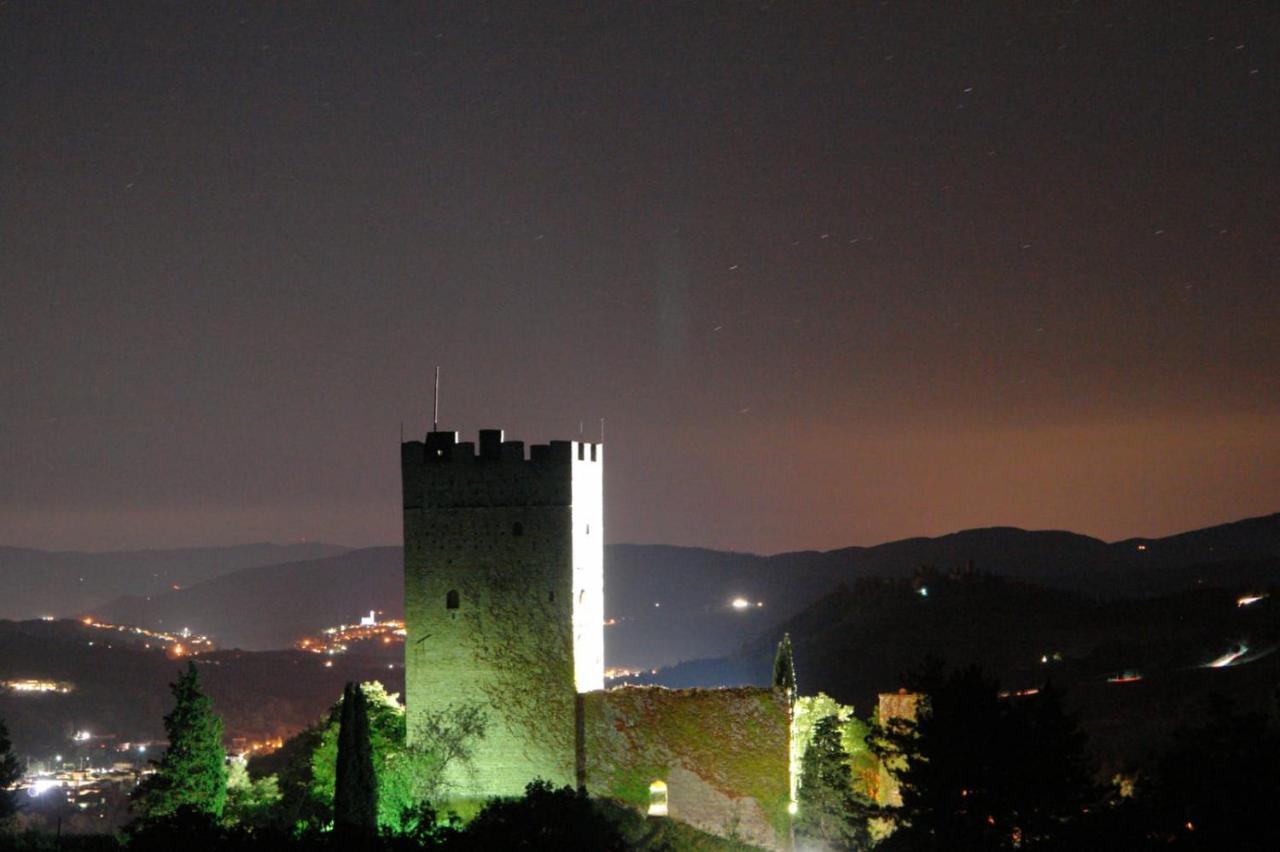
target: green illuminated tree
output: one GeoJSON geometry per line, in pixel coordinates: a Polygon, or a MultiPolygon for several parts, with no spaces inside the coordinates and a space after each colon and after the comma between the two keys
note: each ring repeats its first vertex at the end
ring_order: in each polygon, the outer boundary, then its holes
{"type": "Polygon", "coordinates": [[[211,700],[201,692],[197,667],[189,660],[188,667],[170,687],[175,700],[175,708],[163,719],[169,744],[162,758],[154,763],[157,772],[140,786],[135,794],[136,806],[144,820],[170,816],[182,810],[216,817],[222,815],[227,793],[226,755],[222,744],[223,722],[214,712],[211,700]]]}
{"type": "Polygon", "coordinates": [[[20,763],[12,751],[12,746],[6,726],[0,719],[0,827],[17,813],[17,792],[9,788],[22,777],[22,771],[20,763]]]}
{"type": "Polygon", "coordinates": [[[476,741],[484,738],[487,727],[487,715],[478,705],[461,704],[419,714],[415,722],[414,745],[407,745],[387,758],[384,772],[380,776],[380,791],[387,791],[393,798],[383,812],[400,814],[401,823],[412,818],[412,812],[425,803],[438,803],[448,795],[446,776],[449,766],[470,765],[476,741]]]}
{"type": "Polygon", "coordinates": [[[802,759],[798,796],[797,835],[839,849],[860,849],[869,846],[867,822],[872,814],[871,804],[861,800],[855,795],[848,753],[843,744],[841,720],[835,714],[818,719],[813,728],[813,734],[802,759]]]}
{"type": "Polygon", "coordinates": [[[227,798],[223,813],[223,825],[247,828],[274,828],[279,822],[281,794],[277,775],[273,774],[251,780],[245,762],[233,759],[228,769],[227,798]]]}
{"type": "Polygon", "coordinates": [[[791,643],[788,633],[785,633],[778,645],[773,666],[773,687],[786,690],[790,696],[796,696],[796,681],[791,643]]]}
{"type": "MultiPolygon", "coordinates": [[[[377,778],[378,825],[382,830],[398,830],[420,821],[423,804],[439,803],[447,794],[445,780],[449,767],[469,764],[475,743],[485,735],[487,716],[477,705],[459,704],[416,718],[413,746],[406,744],[406,714],[397,694],[387,692],[381,683],[373,681],[360,684],[367,710],[374,771],[377,778]]],[[[250,772],[256,776],[277,775],[281,800],[277,808],[282,823],[317,828],[332,822],[342,702],[338,700],[323,719],[286,741],[280,751],[251,760],[250,772]]]]}
{"type": "MultiPolygon", "coordinates": [[[[396,785],[388,780],[388,765],[406,746],[405,711],[396,694],[388,693],[380,682],[364,682],[357,687],[364,699],[374,771],[378,781],[378,799],[379,823],[385,827],[395,827],[401,808],[408,803],[399,801],[396,785]]],[[[311,730],[306,739],[311,751],[304,753],[309,765],[288,773],[306,778],[310,804],[302,807],[300,815],[324,822],[331,818],[336,789],[336,771],[344,700],[333,705],[327,718],[319,728],[311,730]]],[[[281,773],[283,784],[286,772],[281,773]]]]}
{"type": "Polygon", "coordinates": [[[367,703],[361,686],[349,682],[344,690],[338,734],[335,770],[334,811],[335,830],[339,835],[352,838],[371,837],[377,831],[377,778],[374,768],[367,703]]]}

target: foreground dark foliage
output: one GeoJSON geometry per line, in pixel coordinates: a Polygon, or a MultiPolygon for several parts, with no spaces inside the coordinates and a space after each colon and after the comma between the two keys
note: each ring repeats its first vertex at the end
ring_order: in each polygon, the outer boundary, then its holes
{"type": "Polygon", "coordinates": [[[897,719],[877,726],[871,747],[884,759],[906,762],[898,774],[903,804],[895,816],[901,827],[885,845],[886,849],[941,850],[1060,849],[1064,838],[1074,833],[1087,807],[1099,795],[1090,783],[1083,736],[1050,685],[1034,695],[1012,699],[1000,697],[998,685],[974,666],[948,674],[934,663],[917,675],[912,688],[928,696],[915,723],[897,719]]]}
{"type": "Polygon", "coordinates": [[[448,852],[477,852],[497,850],[620,852],[629,849],[669,849],[721,851],[739,847],[666,820],[648,820],[631,810],[594,801],[581,792],[540,781],[529,784],[522,798],[491,800],[465,829],[455,819],[441,821],[430,807],[423,806],[406,821],[406,831],[398,834],[364,835],[354,839],[336,832],[304,831],[300,833],[228,826],[210,814],[190,806],[139,824],[128,837],[101,836],[58,838],[45,834],[0,835],[0,849],[28,852],[63,849],[103,852],[122,850],[133,852],[214,852],[218,850],[281,850],[287,852],[342,852],[356,848],[380,852],[412,852],[416,850],[444,850],[448,852]]]}
{"type": "Polygon", "coordinates": [[[0,720],[0,828],[4,827],[12,817],[16,815],[18,808],[18,792],[8,789],[22,777],[22,766],[12,751],[11,744],[7,728],[2,720],[0,720]]]}

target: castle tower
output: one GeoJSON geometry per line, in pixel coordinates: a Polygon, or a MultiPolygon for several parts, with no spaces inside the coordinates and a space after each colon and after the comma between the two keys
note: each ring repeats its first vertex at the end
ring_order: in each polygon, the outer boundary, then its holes
{"type": "Polygon", "coordinates": [[[477,704],[488,714],[488,734],[476,744],[471,768],[452,767],[450,781],[462,796],[518,795],[537,776],[559,785],[576,783],[578,693],[603,689],[603,570],[602,445],[564,440],[531,447],[527,459],[522,441],[504,441],[501,430],[481,430],[479,445],[458,441],[456,432],[430,431],[425,442],[409,441],[401,446],[404,518],[407,726],[412,743],[425,715],[463,704],[477,704]]]}

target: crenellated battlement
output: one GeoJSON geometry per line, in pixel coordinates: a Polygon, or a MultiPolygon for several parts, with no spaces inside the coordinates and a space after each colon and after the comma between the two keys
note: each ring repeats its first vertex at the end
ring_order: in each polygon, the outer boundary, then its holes
{"type": "Polygon", "coordinates": [[[479,442],[460,442],[456,431],[434,431],[427,434],[425,441],[411,441],[401,444],[401,456],[404,508],[516,505],[572,505],[573,470],[575,466],[603,462],[603,445],[593,442],[555,441],[527,446],[521,441],[506,441],[502,430],[479,430],[479,442]]]}

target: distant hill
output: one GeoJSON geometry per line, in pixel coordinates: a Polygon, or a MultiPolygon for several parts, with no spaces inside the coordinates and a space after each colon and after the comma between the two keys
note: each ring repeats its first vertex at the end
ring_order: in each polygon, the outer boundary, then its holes
{"type": "Polygon", "coordinates": [[[262,543],[236,546],[92,553],[42,550],[0,546],[0,618],[36,618],[47,615],[74,616],[121,595],[154,595],[245,568],[297,560],[321,558],[345,552],[348,548],[322,543],[309,543],[285,545],[262,543]]]}
{"type": "MultiPolygon", "coordinates": [[[[1235,589],[1280,581],[1280,514],[1276,514],[1159,539],[1134,539],[1111,544],[1073,533],[996,527],[825,552],[805,551],[768,556],[659,545],[614,544],[606,548],[606,631],[606,664],[611,667],[648,668],[731,653],[751,637],[790,618],[836,586],[866,577],[907,578],[926,565],[947,571],[973,564],[980,572],[1020,579],[1098,599],[1163,595],[1185,589],[1213,587],[1235,589]],[[734,598],[743,598],[750,606],[733,608],[734,598]]],[[[112,602],[94,610],[99,618],[167,629],[186,627],[210,634],[225,645],[256,649],[287,647],[302,635],[375,609],[397,616],[404,611],[400,547],[357,550],[334,557],[244,569],[174,591],[112,602]]]]}
{"type": "Polygon", "coordinates": [[[134,596],[118,599],[97,608],[93,614],[106,621],[172,631],[184,628],[213,637],[220,646],[256,650],[291,647],[296,640],[326,626],[353,622],[373,608],[389,618],[403,617],[403,590],[402,549],[395,547],[378,547],[350,551],[333,557],[246,568],[178,590],[147,598],[134,596]]]}
{"type": "Polygon", "coordinates": [[[1038,688],[1051,680],[1081,715],[1098,755],[1111,761],[1136,760],[1180,722],[1196,719],[1212,693],[1228,694],[1242,706],[1267,711],[1280,697],[1280,603],[1275,594],[1246,607],[1237,606],[1237,594],[1214,589],[1191,590],[1142,600],[1103,601],[1000,577],[938,578],[924,582],[864,580],[835,589],[789,620],[758,636],[728,657],[684,663],[644,680],[675,687],[768,683],[777,641],[785,631],[791,635],[798,683],[803,695],[824,691],[867,715],[875,705],[877,693],[893,691],[930,656],[955,665],[978,664],[1012,690],[1038,688]],[[1245,650],[1236,664],[1216,669],[1206,665],[1236,648],[1245,650]],[[1139,673],[1143,679],[1122,684],[1107,681],[1123,672],[1139,673]]]}
{"type": "MultiPolygon", "coordinates": [[[[168,658],[160,649],[147,650],[115,638],[115,631],[95,629],[73,621],[0,622],[0,671],[5,679],[31,678],[69,682],[75,687],[67,694],[17,693],[0,688],[0,718],[5,719],[19,755],[44,756],[61,753],[72,759],[82,754],[111,755],[121,743],[164,739],[163,717],[173,706],[168,686],[187,662],[168,658]],[[79,745],[71,740],[76,731],[89,731],[95,738],[79,745]]],[[[290,734],[322,715],[340,695],[347,680],[381,680],[391,692],[403,692],[403,669],[376,658],[352,655],[329,658],[299,651],[256,652],[224,651],[195,657],[204,687],[225,723],[228,741],[240,737],[256,741],[290,734]]]]}
{"type": "Polygon", "coordinates": [[[606,551],[606,614],[619,622],[606,631],[606,653],[610,666],[644,667],[726,654],[767,626],[789,619],[836,585],[866,577],[907,578],[926,565],[947,571],[970,565],[985,573],[1024,580],[1101,599],[1159,596],[1186,589],[1211,587],[1237,589],[1280,581],[1280,513],[1158,539],[1135,539],[1109,544],[1090,537],[1059,531],[1029,531],[1006,527],[968,530],[934,538],[913,538],[870,547],[853,547],[824,552],[805,551],[768,556],[653,545],[612,545],[606,551]],[[730,604],[738,596],[765,606],[736,610],[730,604]]]}

